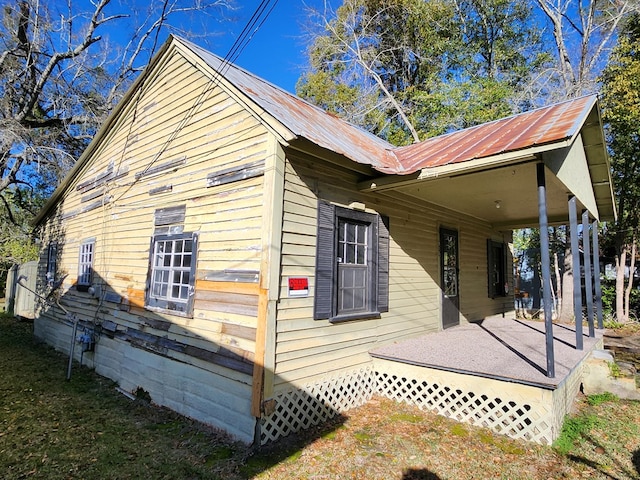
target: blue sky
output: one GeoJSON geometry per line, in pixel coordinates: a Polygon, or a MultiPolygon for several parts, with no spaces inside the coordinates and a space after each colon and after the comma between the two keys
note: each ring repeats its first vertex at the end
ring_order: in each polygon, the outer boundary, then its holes
{"type": "MultiPolygon", "coordinates": [[[[295,84],[307,64],[305,41],[303,37],[304,29],[300,27],[306,22],[305,5],[320,8],[324,5],[322,0],[279,0],[274,9],[261,28],[254,36],[238,58],[236,63],[247,70],[291,92],[295,92],[295,84]]],[[[238,22],[229,22],[229,31],[220,37],[214,37],[206,47],[221,57],[225,55],[259,4],[259,0],[237,1],[241,8],[233,14],[238,18],[238,22]]]]}
{"type": "MultiPolygon", "coordinates": [[[[307,64],[305,30],[302,26],[307,20],[309,7],[323,11],[325,0],[278,0],[274,8],[259,30],[255,32],[235,63],[249,71],[293,93],[297,81],[307,64]]],[[[260,4],[262,0],[230,0],[235,4],[235,8],[231,10],[224,9],[207,13],[185,14],[178,16],[170,16],[169,23],[178,28],[177,33],[221,57],[226,56],[260,4]]],[[[129,40],[133,31],[148,14],[150,7],[155,10],[154,18],[158,15],[162,5],[159,0],[115,0],[106,7],[105,12],[106,16],[126,14],[127,18],[107,23],[99,33],[108,37],[117,45],[122,45],[129,40]]],[[[62,0],[53,0],[54,17],[66,15],[66,2],[62,0]]],[[[167,39],[168,31],[164,29],[159,33],[157,49],[167,39]]],[[[87,4],[90,0],[78,0],[78,5],[87,4]]],[[[331,0],[331,4],[341,4],[343,0],[331,0]]],[[[143,66],[149,59],[140,56],[143,66]]],[[[188,0],[180,3],[184,5],[192,3],[188,0]]],[[[90,4],[85,11],[92,11],[90,4]]],[[[270,0],[271,6],[276,0],[270,0]]]]}

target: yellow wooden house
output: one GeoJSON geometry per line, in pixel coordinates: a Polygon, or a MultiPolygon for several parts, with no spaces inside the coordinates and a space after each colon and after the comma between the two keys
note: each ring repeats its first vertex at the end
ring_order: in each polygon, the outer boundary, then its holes
{"type": "MultiPolygon", "coordinates": [[[[580,381],[581,361],[598,343],[598,333],[581,334],[577,321],[571,364],[561,363],[550,321],[533,325],[515,319],[510,241],[513,228],[571,222],[577,211],[584,212],[587,233],[593,222],[614,218],[612,187],[596,97],[584,97],[398,149],[182,39],[171,37],[131,88],[37,218],[36,225],[43,247],[39,267],[38,293],[42,296],[35,321],[35,335],[117,382],[123,392],[148,394],[153,402],[225,430],[243,442],[261,444],[326,420],[380,393],[514,436],[549,444],[555,436],[580,381]],[[503,349],[527,358],[532,371],[522,377],[489,363],[503,349]],[[517,342],[529,338],[547,360],[539,362],[517,342]]],[[[598,307],[598,288],[589,303],[598,307]]]]}

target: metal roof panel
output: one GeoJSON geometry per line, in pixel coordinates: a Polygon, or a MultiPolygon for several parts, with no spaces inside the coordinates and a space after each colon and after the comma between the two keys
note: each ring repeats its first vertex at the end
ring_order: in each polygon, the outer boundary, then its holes
{"type": "Polygon", "coordinates": [[[525,149],[530,147],[558,142],[573,137],[577,132],[596,102],[596,96],[585,96],[491,122],[429,139],[409,146],[397,148],[395,152],[403,169],[403,173],[411,173],[422,169],[467,161],[525,149]]]}
{"type": "Polygon", "coordinates": [[[180,38],[179,41],[186,45],[212,68],[250,99],[280,122],[296,136],[305,138],[319,146],[343,155],[356,162],[369,165],[382,173],[394,173],[402,169],[391,151],[393,145],[370,133],[333,115],[237,66],[228,62],[192,43],[180,38]]]}

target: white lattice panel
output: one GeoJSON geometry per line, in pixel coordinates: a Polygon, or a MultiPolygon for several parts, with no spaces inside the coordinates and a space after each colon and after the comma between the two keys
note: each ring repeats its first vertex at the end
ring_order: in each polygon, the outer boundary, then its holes
{"type": "Polygon", "coordinates": [[[332,418],[337,414],[364,404],[372,397],[376,389],[375,374],[371,368],[365,368],[354,371],[346,372],[340,376],[330,377],[308,385],[303,388],[280,393],[275,398],[276,403],[275,410],[272,414],[261,419],[261,436],[260,441],[262,445],[295,432],[320,424],[332,418]]]}
{"type": "Polygon", "coordinates": [[[559,432],[557,425],[562,423],[563,412],[558,419],[558,411],[555,407],[555,391],[492,379],[391,362],[376,360],[374,364],[377,372],[378,393],[388,398],[414,405],[421,409],[428,410],[459,421],[487,428],[510,437],[550,445],[559,432]]]}
{"type": "Polygon", "coordinates": [[[517,402],[500,396],[481,394],[426,381],[400,377],[379,372],[378,381],[378,393],[388,398],[414,405],[421,409],[430,411],[466,423],[487,428],[508,436],[547,444],[551,443],[553,423],[550,409],[524,402],[517,402]]]}
{"type": "Polygon", "coordinates": [[[569,412],[579,390],[582,378],[582,365],[578,365],[557,389],[550,390],[537,387],[392,362],[376,360],[371,368],[366,368],[325,379],[298,389],[280,393],[275,397],[276,405],[274,413],[261,419],[261,441],[262,445],[295,432],[323,423],[339,413],[364,404],[376,393],[394,400],[407,403],[465,423],[486,428],[509,437],[549,445],[559,436],[565,415],[569,412]]]}

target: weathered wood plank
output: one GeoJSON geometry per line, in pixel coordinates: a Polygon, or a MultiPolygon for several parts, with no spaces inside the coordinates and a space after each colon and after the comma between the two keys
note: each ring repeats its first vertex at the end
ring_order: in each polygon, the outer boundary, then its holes
{"type": "Polygon", "coordinates": [[[212,281],[207,279],[213,277],[212,272],[199,272],[199,276],[203,277],[196,280],[196,290],[216,292],[236,293],[240,294],[257,296],[259,293],[259,285],[257,281],[258,276],[258,272],[238,272],[234,274],[234,272],[224,272],[225,278],[236,280],[240,274],[244,278],[250,280],[250,282],[243,282],[238,280],[234,281],[212,281]]]}

